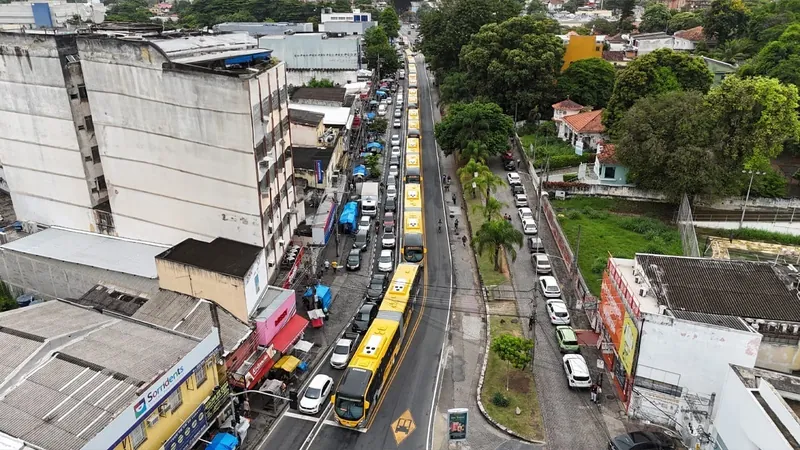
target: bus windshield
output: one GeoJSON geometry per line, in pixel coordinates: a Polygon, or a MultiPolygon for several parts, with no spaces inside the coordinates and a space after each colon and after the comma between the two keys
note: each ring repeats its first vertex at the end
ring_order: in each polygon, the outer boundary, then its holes
{"type": "Polygon", "coordinates": [[[351,399],[337,395],[336,400],[336,405],[337,415],[344,420],[357,420],[361,418],[364,412],[363,407],[363,400],[351,399]]]}
{"type": "Polygon", "coordinates": [[[422,261],[424,254],[423,249],[419,247],[405,247],[404,252],[405,260],[408,262],[412,262],[414,263],[422,261]]]}

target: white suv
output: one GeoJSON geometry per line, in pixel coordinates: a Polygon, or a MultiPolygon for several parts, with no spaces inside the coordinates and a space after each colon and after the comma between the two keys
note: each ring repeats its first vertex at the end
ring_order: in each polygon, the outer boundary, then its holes
{"type": "Polygon", "coordinates": [[[588,367],[583,357],[578,354],[566,354],[562,360],[569,388],[587,388],[591,387],[592,382],[588,367]]]}
{"type": "Polygon", "coordinates": [[[555,277],[551,276],[543,276],[539,278],[539,287],[544,297],[549,298],[561,298],[561,291],[557,281],[555,277]]]}

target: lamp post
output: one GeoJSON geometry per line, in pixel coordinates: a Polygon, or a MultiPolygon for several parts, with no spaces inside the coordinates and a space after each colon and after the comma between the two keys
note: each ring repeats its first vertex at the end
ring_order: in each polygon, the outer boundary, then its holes
{"type": "Polygon", "coordinates": [[[476,198],[476,193],[477,183],[476,181],[479,175],[477,171],[473,173],[472,191],[473,199],[476,198]]]}
{"type": "Polygon", "coordinates": [[[740,230],[742,228],[744,219],[745,218],[746,208],[747,202],[749,201],[749,197],[751,190],[755,174],[756,175],[761,175],[765,173],[763,172],[755,171],[751,170],[747,171],[743,170],[742,173],[750,174],[750,179],[746,196],[743,206],[742,214],[740,219],[739,226],[740,230]]]}

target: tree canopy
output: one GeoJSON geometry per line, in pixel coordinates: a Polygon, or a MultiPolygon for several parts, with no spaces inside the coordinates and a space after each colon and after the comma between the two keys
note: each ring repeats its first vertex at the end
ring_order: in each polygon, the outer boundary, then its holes
{"type": "Polygon", "coordinates": [[[671,16],[667,24],[667,33],[673,33],[677,31],[689,29],[702,25],[703,17],[700,13],[692,12],[679,12],[671,16]]]}
{"type": "Polygon", "coordinates": [[[264,21],[268,19],[277,22],[306,22],[312,17],[320,18],[322,8],[331,8],[335,11],[351,11],[351,4],[345,0],[339,0],[316,3],[297,0],[273,0],[266,2],[258,0],[194,0],[180,17],[182,22],[189,20],[202,27],[230,21],[264,21]]]}
{"type": "Polygon", "coordinates": [[[146,0],[124,0],[110,5],[105,21],[114,22],[128,22],[147,23],[153,15],[149,10],[149,6],[146,0]]]}
{"type": "Polygon", "coordinates": [[[558,80],[558,90],[561,98],[568,98],[582,105],[604,108],[608,102],[614,86],[616,70],[612,64],[600,58],[590,58],[573,62],[561,75],[558,80]]]}
{"type": "Polygon", "coordinates": [[[800,86],[800,24],[793,24],[782,34],[778,40],[771,42],[761,49],[758,53],[750,62],[743,66],[740,72],[743,76],[750,76],[761,75],[776,78],[782,82],[800,86]]]}
{"type": "Polygon", "coordinates": [[[514,227],[509,221],[501,219],[499,220],[495,219],[484,222],[477,231],[473,239],[473,243],[477,252],[481,254],[488,250],[492,250],[492,260],[496,271],[500,272],[500,253],[503,248],[507,250],[512,260],[516,259],[517,253],[515,247],[521,247],[524,241],[524,237],[523,233],[514,227]]]}
{"type": "Polygon", "coordinates": [[[713,80],[713,75],[706,66],[702,59],[683,53],[674,52],[668,49],[661,49],[637,58],[618,74],[611,97],[604,112],[603,120],[606,127],[613,130],[614,125],[620,120],[628,109],[640,98],[675,90],[693,90],[704,94],[709,88],[713,80]]]}
{"type": "Polygon", "coordinates": [[[671,12],[664,3],[651,3],[646,7],[639,25],[639,31],[644,33],[655,32],[665,32],[668,28],[668,24],[671,18],[671,12]]]}
{"type": "Polygon", "coordinates": [[[505,114],[497,104],[480,102],[476,101],[471,103],[456,103],[450,106],[448,114],[436,126],[435,132],[436,138],[444,153],[448,155],[466,148],[472,142],[485,145],[486,156],[502,153],[508,148],[508,139],[513,129],[513,120],[505,114]]]}
{"type": "Polygon", "coordinates": [[[397,13],[393,7],[389,6],[383,9],[377,19],[379,24],[384,30],[389,38],[397,38],[399,35],[400,26],[399,17],[397,13]]]}
{"type": "Polygon", "coordinates": [[[364,34],[365,52],[367,60],[368,68],[375,70],[379,68],[381,74],[393,74],[401,67],[401,63],[398,58],[397,54],[389,42],[386,32],[382,26],[368,28],[364,34]]]}
{"type": "Polygon", "coordinates": [[[744,33],[748,23],[749,11],[742,0],[712,0],[710,7],[706,10],[703,23],[705,35],[715,39],[721,44],[744,33]]]}
{"type": "Polygon", "coordinates": [[[612,35],[616,33],[618,24],[610,21],[604,18],[598,17],[587,22],[585,26],[591,30],[592,30],[593,34],[608,35],[612,35]]]}
{"type": "Polygon", "coordinates": [[[491,350],[496,353],[501,360],[505,361],[517,369],[524,370],[531,361],[534,344],[532,340],[508,334],[502,334],[492,339],[491,350]]]}
{"type": "Polygon", "coordinates": [[[317,88],[330,88],[335,87],[334,82],[327,78],[317,79],[316,77],[312,77],[305,85],[306,87],[317,88]]]}
{"type": "Polygon", "coordinates": [[[500,24],[493,23],[483,26],[460,51],[461,69],[468,75],[467,79],[473,93],[488,98],[502,106],[505,112],[511,116],[518,112],[518,117],[524,118],[531,117],[534,112],[542,113],[553,100],[553,86],[563,63],[564,44],[556,34],[560,31],[558,23],[549,19],[542,19],[531,16],[513,17],[500,24]]]}

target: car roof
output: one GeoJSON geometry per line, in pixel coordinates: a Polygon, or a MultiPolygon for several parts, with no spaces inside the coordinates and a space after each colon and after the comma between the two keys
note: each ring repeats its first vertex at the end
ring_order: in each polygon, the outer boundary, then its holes
{"type": "Polygon", "coordinates": [[[537,253],[533,255],[535,259],[540,259],[549,260],[549,258],[547,254],[541,253],[537,253]]]}
{"type": "Polygon", "coordinates": [[[392,254],[392,250],[390,249],[382,249],[381,252],[380,256],[391,256],[392,254]]]}
{"type": "Polygon", "coordinates": [[[570,337],[577,338],[577,336],[575,332],[570,326],[562,325],[563,326],[558,326],[557,325],[556,330],[560,332],[566,337],[570,337]]]}
{"type": "Polygon", "coordinates": [[[563,360],[571,362],[573,373],[578,372],[582,372],[587,375],[589,374],[588,367],[586,363],[584,358],[580,355],[572,354],[568,354],[563,357],[563,360]]]}
{"type": "Polygon", "coordinates": [[[560,299],[554,299],[546,301],[548,302],[546,303],[551,306],[553,310],[560,310],[567,311],[566,304],[560,299]]]}
{"type": "Polygon", "coordinates": [[[360,255],[361,251],[360,249],[352,249],[349,253],[349,255],[360,255]]]}
{"type": "Polygon", "coordinates": [[[556,279],[552,276],[541,276],[539,279],[547,284],[557,284],[557,283],[556,279]]]}
{"type": "Polygon", "coordinates": [[[520,198],[520,197],[524,198],[528,198],[526,196],[526,194],[518,193],[514,195],[516,196],[514,197],[520,198]]]}
{"type": "Polygon", "coordinates": [[[353,341],[351,339],[341,338],[337,341],[337,345],[351,345],[349,344],[353,341]]]}
{"type": "Polygon", "coordinates": [[[313,388],[320,389],[322,388],[325,382],[330,380],[332,379],[328,376],[324,374],[317,374],[312,380],[310,384],[309,383],[309,388],[313,388]]]}

